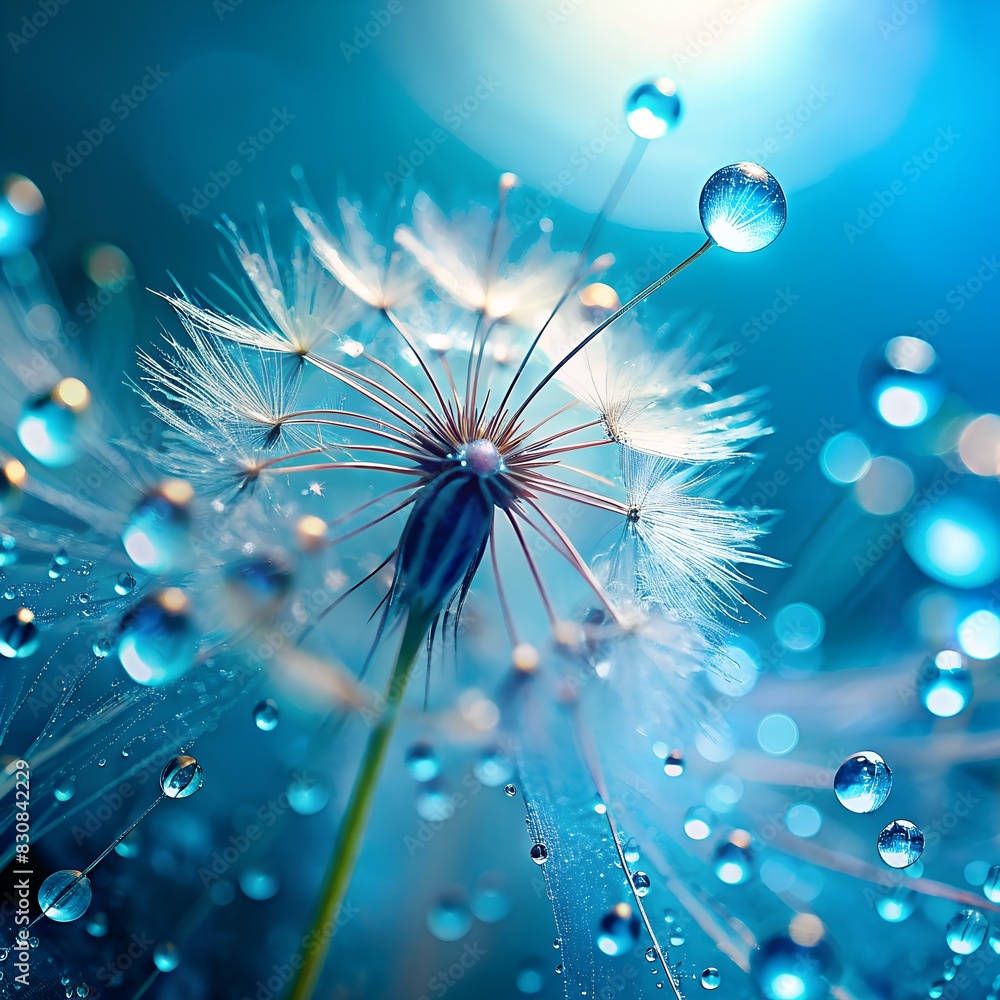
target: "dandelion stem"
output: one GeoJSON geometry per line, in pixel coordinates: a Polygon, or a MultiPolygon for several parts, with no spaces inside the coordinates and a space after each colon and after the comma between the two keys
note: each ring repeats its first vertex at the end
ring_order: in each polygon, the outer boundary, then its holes
{"type": "Polygon", "coordinates": [[[398,718],[399,709],[429,625],[428,616],[411,608],[384,697],[385,701],[383,712],[369,735],[360,765],[337,836],[329,865],[307,938],[314,944],[302,954],[302,964],[290,985],[286,1000],[308,1000],[313,997],[340,914],[355,866],[375,794],[379,777],[398,718]]]}

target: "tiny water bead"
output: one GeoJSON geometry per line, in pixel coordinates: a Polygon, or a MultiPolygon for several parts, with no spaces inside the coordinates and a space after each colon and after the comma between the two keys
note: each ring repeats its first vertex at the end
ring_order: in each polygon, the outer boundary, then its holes
{"type": "Polygon", "coordinates": [[[916,909],[917,895],[914,891],[903,886],[897,886],[876,901],[876,909],[882,919],[890,923],[899,923],[909,918],[916,909]]]}
{"type": "Polygon", "coordinates": [[[123,545],[128,555],[137,566],[152,573],[162,573],[176,566],[186,552],[191,518],[190,504],[193,498],[193,490],[188,482],[170,478],[146,493],[136,505],[122,534],[123,545]]]}
{"type": "Polygon", "coordinates": [[[637,897],[645,897],[649,892],[651,885],[651,880],[645,872],[640,871],[633,873],[632,881],[637,897]]]}
{"type": "Polygon", "coordinates": [[[598,928],[596,943],[599,950],[605,954],[614,957],[628,953],[638,941],[641,927],[640,919],[628,903],[619,903],[601,917],[598,928]]]}
{"type": "Polygon", "coordinates": [[[128,675],[138,683],[149,686],[159,686],[172,683],[185,673],[192,663],[198,639],[189,614],[188,600],[184,592],[177,588],[167,588],[144,598],[123,616],[116,648],[118,658],[128,675]]]}
{"type": "Polygon", "coordinates": [[[672,750],[668,755],[665,761],[663,768],[665,774],[670,777],[678,777],[683,774],[685,765],[683,755],[680,750],[672,750]]]}
{"type": "Polygon", "coordinates": [[[659,77],[644,82],[635,87],[626,99],[625,108],[626,125],[638,138],[650,140],[662,137],[680,121],[682,108],[675,82],[667,77],[659,77]]]}
{"type": "Polygon", "coordinates": [[[945,934],[948,947],[957,955],[967,955],[971,954],[980,948],[986,939],[989,928],[989,921],[980,911],[973,909],[962,909],[951,919],[947,925],[945,934]]]}
{"type": "Polygon", "coordinates": [[[754,875],[754,857],[751,847],[751,838],[746,830],[734,830],[727,839],[717,844],[713,856],[713,868],[718,878],[723,882],[730,885],[739,885],[749,880],[754,875]]]}
{"type": "Polygon", "coordinates": [[[707,990],[715,990],[721,983],[721,975],[718,969],[714,967],[709,967],[703,970],[700,979],[701,987],[707,990]]]}
{"type": "Polygon", "coordinates": [[[516,785],[509,783],[505,785],[504,790],[505,795],[509,797],[515,797],[517,793],[516,785]]]}
{"type": "Polygon", "coordinates": [[[924,835],[916,825],[906,819],[898,819],[887,825],[879,834],[877,842],[877,850],[883,861],[891,867],[898,869],[909,867],[919,859],[924,849],[924,835]]]}
{"type": "Polygon", "coordinates": [[[159,971],[165,973],[170,972],[176,969],[180,960],[180,954],[175,944],[169,941],[160,942],[154,947],[153,956],[154,964],[159,971]]]}
{"type": "Polygon", "coordinates": [[[439,776],[441,772],[441,765],[439,757],[435,751],[429,744],[421,742],[415,744],[408,749],[405,758],[405,764],[412,777],[419,782],[428,782],[439,776]]]}
{"type": "Polygon", "coordinates": [[[540,843],[536,843],[530,848],[529,855],[532,861],[538,865],[544,864],[548,859],[548,851],[546,846],[540,843]]]}
{"type": "Polygon", "coordinates": [[[891,770],[881,756],[873,751],[861,751],[846,759],[839,767],[834,778],[834,790],[837,798],[843,806],[852,812],[860,814],[873,812],[884,804],[891,790],[892,782],[891,770]]]}
{"type": "Polygon", "coordinates": [[[170,798],[181,799],[189,797],[197,792],[203,786],[204,776],[202,766],[195,758],[187,755],[178,755],[171,759],[164,768],[160,777],[160,787],[164,795],[170,798]]]}
{"type": "Polygon", "coordinates": [[[51,875],[42,882],[38,894],[38,901],[45,916],[57,922],[68,922],[76,920],[86,912],[92,900],[92,887],[89,879],[78,870],[61,870],[51,875]]]}
{"type": "Polygon", "coordinates": [[[463,896],[456,892],[443,894],[427,914],[427,926],[433,936],[441,941],[449,942],[459,940],[466,935],[472,926],[473,916],[463,896]]]}
{"type": "Polygon", "coordinates": [[[24,658],[30,656],[38,647],[40,640],[39,630],[34,623],[34,614],[30,609],[22,607],[13,615],[7,617],[0,621],[0,654],[8,658],[24,658]]]}
{"type": "Polygon", "coordinates": [[[279,718],[279,712],[277,703],[272,699],[267,699],[258,703],[253,710],[253,716],[256,727],[265,732],[269,732],[273,730],[277,727],[279,718]]]}
{"type": "Polygon", "coordinates": [[[124,596],[130,593],[136,587],[136,581],[134,576],[128,572],[123,572],[118,575],[114,588],[116,594],[120,596],[124,596]]]}
{"type": "Polygon", "coordinates": [[[1000,865],[990,867],[982,886],[984,894],[989,901],[996,903],[1000,903],[1000,865]]]}
{"type": "Polygon", "coordinates": [[[692,840],[700,841],[708,838],[713,831],[716,818],[713,812],[704,806],[693,806],[686,812],[683,826],[685,834],[692,840]]]}
{"type": "Polygon", "coordinates": [[[711,240],[722,248],[735,252],[752,252],[768,246],[780,233],[785,225],[787,209],[785,197],[779,184],[766,169],[754,163],[740,162],[721,168],[708,179],[701,193],[699,207],[702,226],[711,240]]]}
{"type": "Polygon", "coordinates": [[[51,467],[64,467],[73,463],[80,455],[79,435],[81,418],[90,404],[90,393],[84,383],[74,377],[61,380],[50,392],[33,398],[24,404],[17,426],[17,436],[27,452],[44,465],[51,467]]]}
{"type": "Polygon", "coordinates": [[[946,649],[925,660],[919,671],[917,679],[917,690],[923,704],[933,715],[943,718],[948,718],[958,714],[967,706],[973,695],[972,677],[961,654],[955,650],[946,649]]]}

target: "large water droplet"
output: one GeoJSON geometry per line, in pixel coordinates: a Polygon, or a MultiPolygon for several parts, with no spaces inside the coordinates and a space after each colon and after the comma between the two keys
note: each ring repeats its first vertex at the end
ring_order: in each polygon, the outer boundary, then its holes
{"type": "Polygon", "coordinates": [[[456,892],[442,895],[428,913],[427,920],[428,928],[434,937],[442,941],[457,941],[466,935],[471,928],[473,920],[471,912],[463,896],[456,892]]]}
{"type": "Polygon", "coordinates": [[[540,843],[536,843],[531,848],[529,852],[530,859],[538,865],[544,864],[548,859],[548,851],[546,846],[540,843]]]}
{"type": "Polygon", "coordinates": [[[1000,865],[990,867],[982,887],[986,898],[995,903],[1000,903],[1000,865]]]}
{"type": "Polygon", "coordinates": [[[420,742],[410,747],[406,753],[405,764],[412,777],[419,782],[428,782],[437,777],[441,772],[441,762],[435,750],[428,743],[420,742]]]}
{"type": "Polygon", "coordinates": [[[946,942],[951,951],[958,955],[968,955],[976,951],[984,942],[989,929],[989,921],[980,911],[973,909],[961,909],[948,923],[946,929],[946,942]]]}
{"type": "Polygon", "coordinates": [[[131,573],[123,572],[118,575],[114,588],[117,595],[124,596],[131,592],[135,588],[136,582],[135,578],[131,573]]]}
{"type": "Polygon", "coordinates": [[[144,598],[123,616],[116,651],[121,664],[132,679],[143,685],[154,686],[169,684],[176,680],[190,667],[195,652],[197,637],[188,612],[188,602],[183,592],[176,588],[168,588],[144,598]]]}
{"type": "Polygon", "coordinates": [[[666,77],[661,77],[642,82],[629,94],[625,104],[625,117],[627,125],[634,134],[640,138],[651,140],[661,137],[677,124],[680,118],[682,109],[674,81],[666,77]]]}
{"type": "Polygon", "coordinates": [[[153,573],[162,573],[177,565],[187,551],[188,533],[191,522],[190,502],[194,494],[189,484],[182,480],[167,480],[143,496],[134,509],[122,534],[124,548],[134,563],[141,568],[153,573]]]}
{"type": "Polygon", "coordinates": [[[718,969],[714,967],[708,967],[701,973],[700,983],[702,987],[707,990],[715,990],[721,983],[721,975],[718,969]]]}
{"type": "Polygon", "coordinates": [[[278,704],[272,699],[267,699],[258,703],[255,707],[253,713],[254,721],[258,729],[267,732],[274,730],[278,724],[279,716],[278,704]]]}
{"type": "Polygon", "coordinates": [[[734,252],[752,252],[768,246],[780,233],[786,221],[786,201],[780,185],[768,171],[759,165],[747,162],[741,162],[721,168],[710,177],[702,190],[699,206],[701,221],[706,233],[717,245],[734,252]]]}
{"type": "Polygon", "coordinates": [[[82,382],[74,378],[63,379],[51,392],[31,399],[24,404],[17,426],[17,435],[26,451],[43,464],[50,467],[64,467],[73,463],[80,455],[79,433],[81,419],[90,401],[90,393],[82,382]]]}
{"type": "Polygon", "coordinates": [[[648,894],[651,886],[651,881],[649,877],[645,872],[640,871],[634,873],[632,877],[632,882],[637,896],[644,897],[648,894]]]}
{"type": "Polygon", "coordinates": [[[917,678],[917,689],[924,706],[935,716],[946,718],[956,715],[965,708],[973,694],[972,677],[961,654],[954,650],[947,649],[924,661],[917,678]]]}
{"type": "Polygon", "coordinates": [[[199,762],[193,757],[186,755],[178,755],[170,760],[164,768],[160,777],[160,786],[164,795],[171,798],[180,799],[189,797],[201,788],[204,780],[203,770],[199,762]]]}
{"type": "Polygon", "coordinates": [[[34,622],[34,614],[28,608],[20,608],[17,613],[0,621],[0,655],[10,658],[24,658],[32,654],[38,647],[40,639],[38,629],[34,622]]]}
{"type": "Polygon", "coordinates": [[[834,780],[834,790],[838,799],[844,807],[855,813],[871,813],[885,803],[890,792],[892,782],[891,771],[881,756],[873,751],[861,751],[846,759],[837,770],[834,780]]]}
{"type": "Polygon", "coordinates": [[[51,875],[43,881],[38,893],[38,901],[46,917],[58,922],[69,922],[77,919],[85,913],[92,899],[92,887],[89,879],[77,870],[61,870],[51,875]]]}
{"type": "Polygon", "coordinates": [[[915,863],[919,858],[924,848],[924,835],[916,825],[907,820],[895,820],[884,828],[879,834],[877,844],[878,853],[884,862],[891,867],[899,869],[905,868],[915,863]]]}
{"type": "Polygon", "coordinates": [[[170,972],[177,968],[180,960],[180,955],[175,943],[168,941],[158,942],[154,949],[153,956],[153,960],[156,967],[159,971],[165,973],[170,972]]]}
{"type": "Polygon", "coordinates": [[[619,903],[604,915],[599,922],[596,944],[600,951],[610,956],[618,956],[628,953],[638,941],[640,930],[640,919],[627,903],[619,903]]]}

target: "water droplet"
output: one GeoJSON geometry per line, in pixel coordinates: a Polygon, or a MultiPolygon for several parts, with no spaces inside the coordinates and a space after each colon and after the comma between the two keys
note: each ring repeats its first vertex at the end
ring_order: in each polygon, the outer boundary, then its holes
{"type": "Polygon", "coordinates": [[[932,1000],[937,1000],[942,996],[947,985],[945,979],[934,981],[928,989],[928,997],[932,1000]]]}
{"type": "Polygon", "coordinates": [[[658,957],[655,948],[650,947],[645,950],[645,957],[646,961],[651,963],[656,962],[658,957]]]}
{"type": "Polygon", "coordinates": [[[40,640],[39,631],[34,622],[34,614],[28,609],[23,607],[15,614],[7,617],[0,621],[0,655],[10,658],[24,658],[32,654],[38,647],[40,640]]]}
{"type": "Polygon", "coordinates": [[[482,753],[474,767],[475,777],[484,785],[491,787],[497,787],[509,781],[514,775],[514,763],[510,756],[500,747],[495,747],[486,750],[482,753]]]}
{"type": "Polygon", "coordinates": [[[700,980],[702,988],[709,990],[714,990],[721,984],[721,975],[718,969],[714,967],[708,967],[702,972],[700,980]]]}
{"type": "Polygon", "coordinates": [[[271,898],[277,894],[280,885],[278,877],[271,870],[261,867],[249,867],[239,873],[238,880],[241,889],[248,898],[258,901],[263,901],[271,898]]]}
{"type": "Polygon", "coordinates": [[[509,797],[515,797],[517,793],[516,785],[509,783],[505,785],[504,790],[505,795],[509,797]]]}
{"type": "Polygon", "coordinates": [[[180,960],[180,955],[175,943],[168,941],[158,942],[154,949],[153,956],[153,960],[156,967],[159,971],[165,973],[170,972],[177,968],[180,960]]]}
{"type": "Polygon", "coordinates": [[[925,422],[938,411],[945,398],[946,384],[935,350],[927,341],[913,336],[897,336],[882,345],[866,359],[859,379],[863,395],[870,400],[878,416],[892,427],[915,427],[925,422]]]}
{"type": "Polygon", "coordinates": [[[463,896],[455,891],[441,896],[428,912],[427,919],[428,928],[433,936],[439,940],[449,942],[458,940],[465,936],[472,927],[472,914],[463,896]]]}
{"type": "Polygon", "coordinates": [[[534,994],[540,992],[544,984],[544,970],[541,962],[536,959],[527,959],[521,963],[516,974],[515,982],[519,992],[526,994],[534,994]]]}
{"type": "Polygon", "coordinates": [[[946,929],[946,942],[951,951],[958,955],[968,955],[976,951],[985,941],[989,927],[988,919],[979,911],[974,909],[961,909],[948,923],[946,929]]]}
{"type": "Polygon", "coordinates": [[[912,915],[916,907],[916,892],[903,886],[897,886],[876,901],[876,909],[884,921],[891,923],[902,922],[912,915]]]}
{"type": "Polygon", "coordinates": [[[91,648],[94,656],[98,659],[103,659],[108,655],[111,649],[111,643],[109,639],[104,636],[94,641],[91,648]]]}
{"type": "Polygon", "coordinates": [[[779,235],[785,224],[787,207],[785,197],[779,184],[767,170],[757,164],[741,162],[721,168],[708,179],[701,193],[699,207],[701,221],[706,233],[717,245],[734,252],[752,252],[766,247],[779,235]]]}
{"type": "Polygon", "coordinates": [[[631,865],[639,861],[640,853],[638,843],[635,838],[628,838],[623,845],[623,854],[626,862],[631,865]]]}
{"type": "Polygon", "coordinates": [[[406,754],[405,763],[412,777],[419,782],[428,782],[437,777],[441,772],[441,762],[436,752],[428,743],[419,742],[410,747],[406,754]]]}
{"type": "Polygon", "coordinates": [[[648,894],[651,884],[650,877],[644,872],[640,871],[634,873],[632,877],[633,886],[638,897],[644,897],[648,894]]]}
{"type": "Polygon", "coordinates": [[[750,836],[746,831],[736,830],[731,834],[729,839],[721,842],[716,846],[713,857],[713,867],[718,878],[726,884],[735,885],[744,883],[752,877],[754,870],[754,858],[750,846],[750,836]]]}
{"type": "Polygon", "coordinates": [[[116,593],[120,596],[124,596],[131,592],[135,587],[136,581],[133,575],[128,572],[123,572],[118,575],[114,588],[116,593]]]}
{"type": "Polygon", "coordinates": [[[884,862],[891,867],[899,869],[906,868],[918,860],[924,848],[924,835],[916,825],[907,820],[895,820],[884,828],[879,834],[877,844],[878,853],[884,862]]]}
{"type": "Polygon", "coordinates": [[[293,811],[300,815],[307,816],[317,814],[329,803],[330,792],[326,784],[318,780],[301,777],[292,781],[288,788],[288,793],[289,804],[293,811]]]}
{"type": "Polygon", "coordinates": [[[226,569],[225,577],[233,596],[245,603],[249,601],[254,610],[258,612],[272,607],[286,595],[292,584],[292,574],[288,567],[279,561],[270,558],[252,557],[237,562],[226,569]]]}
{"type": "Polygon", "coordinates": [[[683,774],[685,765],[682,752],[679,750],[672,750],[666,758],[663,769],[665,774],[670,777],[677,777],[683,774]]]}
{"type": "Polygon", "coordinates": [[[881,756],[873,751],[863,751],[855,754],[845,760],[837,770],[834,780],[834,791],[841,804],[850,811],[859,814],[872,812],[884,804],[890,792],[892,783],[891,771],[881,756]]]}
{"type": "Polygon", "coordinates": [[[140,830],[136,829],[122,840],[115,847],[115,853],[119,856],[127,859],[137,857],[141,852],[140,830]]]}
{"type": "Polygon", "coordinates": [[[607,811],[607,806],[600,794],[595,794],[593,801],[593,811],[599,815],[606,815],[607,811]]]}
{"type": "Polygon", "coordinates": [[[683,928],[676,924],[673,924],[668,933],[668,940],[671,947],[681,947],[685,943],[686,937],[683,928]]]}
{"type": "Polygon", "coordinates": [[[765,1000],[827,1000],[831,986],[839,974],[839,968],[831,947],[824,935],[810,944],[798,943],[786,935],[780,935],[764,942],[751,958],[751,977],[765,1000]]]}
{"type": "Polygon", "coordinates": [[[203,770],[199,762],[193,757],[186,755],[178,755],[168,762],[160,775],[160,786],[164,795],[171,798],[180,799],[189,797],[199,790],[202,786],[204,778],[203,770]]]}
{"type": "Polygon", "coordinates": [[[684,832],[690,839],[698,841],[707,839],[712,833],[716,819],[715,815],[705,806],[696,806],[689,809],[685,815],[684,824],[684,832]]]}
{"type": "Polygon", "coordinates": [[[619,903],[606,913],[600,920],[596,942],[600,951],[609,956],[618,956],[628,953],[638,941],[640,930],[640,920],[627,903],[619,903]]]}
{"type": "Polygon", "coordinates": [[[7,600],[13,600],[17,595],[17,590],[13,587],[7,587],[4,591],[3,597],[7,600]]]}
{"type": "Polygon", "coordinates": [[[504,890],[504,883],[500,876],[488,873],[480,879],[472,896],[471,903],[472,912],[476,918],[484,923],[498,923],[507,917],[511,910],[513,904],[509,896],[504,890]]]}
{"type": "Polygon", "coordinates": [[[52,391],[28,400],[23,406],[16,429],[19,440],[29,454],[47,467],[64,467],[73,463],[80,454],[79,434],[81,419],[90,401],[90,393],[82,382],[74,378],[63,379],[52,391]]]}
{"type": "Polygon", "coordinates": [[[77,919],[85,913],[92,899],[92,887],[89,879],[77,870],[61,870],[51,875],[43,881],[38,893],[38,901],[46,917],[58,922],[69,922],[77,919]]]}
{"type": "Polygon", "coordinates": [[[416,796],[415,807],[419,816],[429,822],[442,822],[454,816],[456,806],[452,797],[446,794],[444,790],[434,785],[424,785],[416,796]]]}
{"type": "Polygon", "coordinates": [[[677,124],[681,115],[681,103],[677,95],[677,87],[673,80],[665,77],[660,77],[640,83],[629,95],[625,104],[625,116],[628,127],[639,138],[651,140],[661,137],[677,124]]]}
{"type": "Polygon", "coordinates": [[[144,598],[123,616],[116,650],[118,658],[128,675],[138,683],[149,686],[159,686],[172,683],[185,673],[192,663],[197,643],[197,635],[189,615],[186,595],[178,588],[167,588],[144,598]]]}
{"type": "Polygon", "coordinates": [[[15,564],[18,558],[18,554],[16,546],[16,540],[14,536],[4,532],[0,532],[0,567],[9,566],[15,564]]]}
{"type": "Polygon", "coordinates": [[[78,595],[78,601],[82,604],[88,604],[90,601],[90,594],[85,592],[78,595]]]}
{"type": "Polygon", "coordinates": [[[53,794],[56,800],[62,802],[66,802],[73,798],[76,788],[75,776],[66,776],[58,780],[55,785],[53,790],[53,794]]]}
{"type": "Polygon", "coordinates": [[[548,857],[548,851],[545,845],[540,843],[535,843],[530,850],[529,855],[536,864],[541,865],[547,861],[548,857]]]}
{"type": "Polygon", "coordinates": [[[940,652],[923,663],[917,676],[917,690],[923,704],[935,716],[946,718],[956,715],[966,707],[973,694],[972,677],[961,654],[951,649],[940,652]]]}
{"type": "Polygon", "coordinates": [[[97,911],[89,917],[85,924],[85,929],[87,933],[94,937],[103,937],[107,935],[108,929],[108,919],[106,914],[101,911],[97,911]]]}
{"type": "Polygon", "coordinates": [[[982,887],[985,896],[992,902],[996,903],[1000,902],[1000,864],[990,868],[982,887]]]}
{"type": "Polygon", "coordinates": [[[267,732],[274,730],[278,724],[279,712],[277,703],[272,699],[267,699],[258,703],[255,707],[253,713],[254,721],[258,729],[267,732]]]}
{"type": "Polygon", "coordinates": [[[98,767],[105,767],[107,762],[106,760],[107,759],[102,757],[98,759],[97,764],[98,767]]]}
{"type": "Polygon", "coordinates": [[[163,573],[179,564],[187,550],[189,529],[191,522],[190,503],[194,493],[187,482],[174,479],[165,481],[145,494],[136,505],[122,534],[125,551],[137,566],[152,573],[163,573]]]}
{"type": "Polygon", "coordinates": [[[26,479],[26,471],[21,463],[15,459],[4,460],[0,459],[0,513],[8,514],[17,509],[23,497],[22,486],[26,479]]]}

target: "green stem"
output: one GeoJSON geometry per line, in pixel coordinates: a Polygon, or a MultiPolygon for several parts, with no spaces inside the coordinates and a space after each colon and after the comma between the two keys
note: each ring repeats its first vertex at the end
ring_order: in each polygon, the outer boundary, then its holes
{"type": "Polygon", "coordinates": [[[368,737],[362,759],[339,830],[309,932],[303,940],[310,942],[301,957],[302,964],[290,984],[285,1000],[310,1000],[314,993],[338,920],[339,912],[351,880],[375,794],[378,780],[395,727],[400,706],[428,627],[428,617],[411,608],[386,691],[384,711],[368,737]]]}

